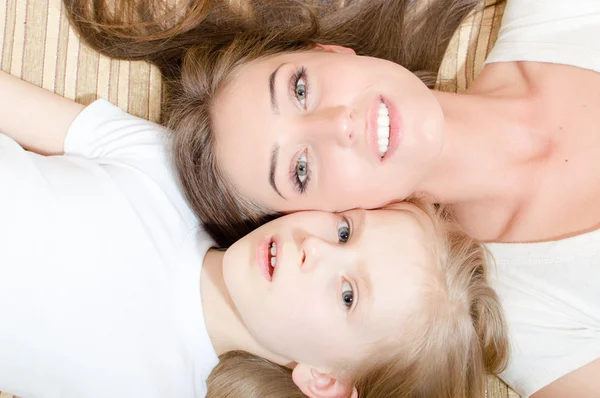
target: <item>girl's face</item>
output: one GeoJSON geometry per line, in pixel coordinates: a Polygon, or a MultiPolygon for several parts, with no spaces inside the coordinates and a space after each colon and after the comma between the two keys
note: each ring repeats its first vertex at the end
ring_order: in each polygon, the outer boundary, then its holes
{"type": "Polygon", "coordinates": [[[321,212],[300,212],[285,216],[263,226],[236,243],[226,253],[224,259],[224,279],[234,304],[242,320],[257,343],[281,363],[301,363],[326,372],[339,371],[340,366],[352,366],[373,353],[372,345],[394,341],[401,337],[409,315],[421,306],[420,292],[432,275],[432,257],[427,247],[428,235],[415,216],[405,211],[393,210],[354,210],[340,214],[321,212]]]}
{"type": "Polygon", "coordinates": [[[214,126],[217,139],[216,154],[221,167],[242,196],[265,208],[285,212],[310,209],[332,211],[341,211],[354,208],[376,208],[393,201],[403,199],[414,193],[436,164],[443,145],[443,115],[439,104],[429,89],[414,74],[394,63],[379,59],[354,55],[351,50],[339,47],[324,46],[312,51],[282,54],[258,60],[241,67],[219,94],[214,107],[214,126]]]}

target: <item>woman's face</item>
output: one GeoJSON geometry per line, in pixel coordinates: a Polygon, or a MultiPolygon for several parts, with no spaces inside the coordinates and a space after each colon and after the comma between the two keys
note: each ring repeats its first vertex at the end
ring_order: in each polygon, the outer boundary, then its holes
{"type": "Polygon", "coordinates": [[[373,354],[373,343],[380,344],[398,340],[406,328],[407,317],[421,306],[420,292],[432,275],[432,257],[427,247],[428,235],[423,226],[428,221],[418,221],[414,215],[398,210],[353,210],[340,214],[321,212],[299,212],[285,216],[261,227],[233,245],[226,253],[224,259],[224,279],[233,302],[242,320],[257,343],[281,363],[301,363],[328,372],[339,370],[340,363],[351,366],[373,354]]]}
{"type": "Polygon", "coordinates": [[[394,63],[374,58],[357,56],[350,50],[338,47],[322,46],[313,51],[288,53],[258,60],[241,67],[218,95],[213,111],[217,157],[220,165],[242,196],[269,210],[287,212],[310,209],[332,211],[341,211],[354,208],[376,208],[392,201],[403,199],[415,192],[436,163],[443,145],[443,116],[439,104],[429,89],[411,72],[394,63]]]}

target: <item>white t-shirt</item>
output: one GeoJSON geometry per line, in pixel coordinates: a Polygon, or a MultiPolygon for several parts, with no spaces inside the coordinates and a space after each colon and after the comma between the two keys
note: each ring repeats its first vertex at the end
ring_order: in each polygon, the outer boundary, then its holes
{"type": "MultiPolygon", "coordinates": [[[[568,373],[600,357],[600,230],[561,241],[531,244],[494,244],[488,245],[498,265],[495,287],[499,294],[510,325],[511,357],[508,368],[499,376],[520,395],[528,396],[568,373]]],[[[508,0],[498,38],[486,62],[532,61],[571,65],[600,72],[600,0],[508,0]]]]}
{"type": "Polygon", "coordinates": [[[511,353],[508,368],[500,375],[519,395],[528,396],[564,375],[585,365],[600,357],[600,230],[559,241],[523,244],[488,244],[496,262],[492,284],[499,295],[508,321],[511,353]]]}
{"type": "Polygon", "coordinates": [[[600,0],[508,0],[506,6],[497,40],[485,63],[520,61],[542,62],[571,65],[600,72],[600,0]]]}
{"type": "Polygon", "coordinates": [[[200,291],[200,271],[205,254],[212,243],[184,201],[169,163],[167,134],[162,127],[127,114],[104,100],[99,100],[88,107],[75,119],[66,137],[64,156],[44,157],[25,151],[7,136],[0,136],[0,390],[28,398],[157,397],[205,397],[206,378],[218,360],[204,324],[200,291]]]}

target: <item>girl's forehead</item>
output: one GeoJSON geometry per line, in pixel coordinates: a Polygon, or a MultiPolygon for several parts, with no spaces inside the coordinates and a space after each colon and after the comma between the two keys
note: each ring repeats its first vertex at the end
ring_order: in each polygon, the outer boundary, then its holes
{"type": "Polygon", "coordinates": [[[406,236],[406,232],[411,232],[414,239],[422,236],[426,230],[432,227],[432,221],[430,217],[421,210],[411,205],[393,208],[385,208],[365,211],[363,217],[366,229],[373,232],[386,234],[391,237],[400,236],[406,236]]]}

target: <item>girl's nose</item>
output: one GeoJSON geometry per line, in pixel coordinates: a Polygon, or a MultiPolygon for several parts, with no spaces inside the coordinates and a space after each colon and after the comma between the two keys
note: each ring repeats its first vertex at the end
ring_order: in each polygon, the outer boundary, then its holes
{"type": "Polygon", "coordinates": [[[325,263],[329,269],[334,270],[338,266],[348,267],[351,262],[350,250],[342,245],[325,240],[313,235],[304,238],[300,246],[301,252],[301,272],[313,272],[325,263]]]}

